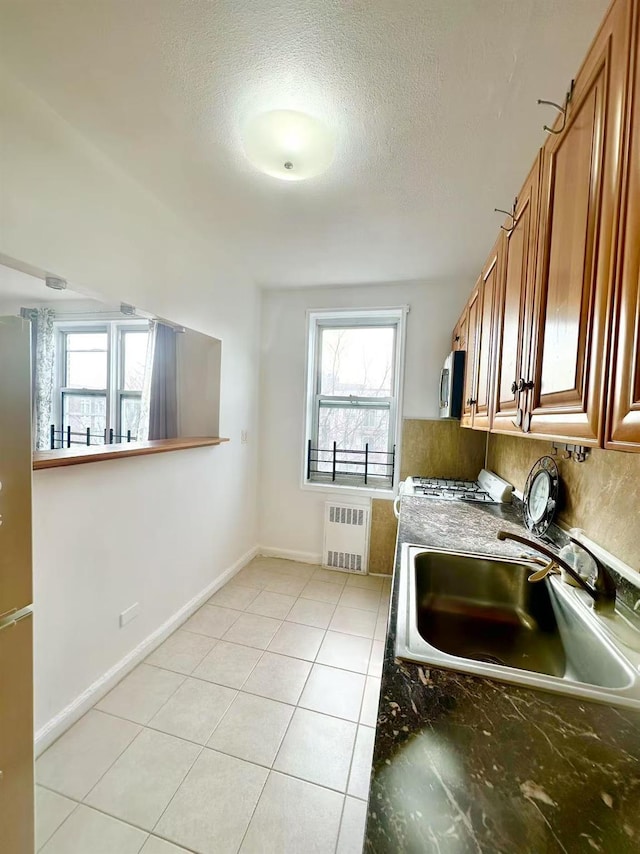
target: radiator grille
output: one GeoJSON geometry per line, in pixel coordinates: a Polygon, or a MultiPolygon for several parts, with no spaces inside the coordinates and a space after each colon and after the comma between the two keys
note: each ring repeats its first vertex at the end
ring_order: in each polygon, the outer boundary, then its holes
{"type": "Polygon", "coordinates": [[[363,526],[365,518],[365,512],[362,508],[339,506],[330,506],[329,511],[329,521],[332,523],[363,526]]]}
{"type": "Polygon", "coordinates": [[[333,502],[325,502],[325,511],[323,565],[329,568],[365,574],[367,572],[368,558],[370,508],[362,504],[357,505],[337,504],[333,502]]]}
{"type": "Polygon", "coordinates": [[[362,572],[362,555],[353,553],[332,551],[328,551],[327,556],[327,566],[335,568],[345,569],[357,572],[362,572]]]}

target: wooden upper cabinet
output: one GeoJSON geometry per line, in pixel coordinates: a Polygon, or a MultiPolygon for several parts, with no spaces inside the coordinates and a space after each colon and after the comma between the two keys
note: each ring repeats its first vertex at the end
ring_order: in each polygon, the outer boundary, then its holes
{"type": "Polygon", "coordinates": [[[501,286],[501,279],[503,271],[503,239],[501,231],[483,270],[479,285],[477,333],[476,374],[472,426],[476,429],[489,430],[493,405],[491,390],[494,370],[493,359],[495,340],[495,319],[497,299],[501,286]]]}
{"type": "Polygon", "coordinates": [[[630,77],[631,83],[625,154],[625,159],[618,253],[618,273],[614,312],[614,324],[606,447],[621,450],[640,451],[640,55],[640,14],[635,22],[633,66],[630,77]]]}
{"type": "Polygon", "coordinates": [[[473,291],[466,310],[467,325],[466,334],[466,351],[462,417],[461,422],[462,426],[469,427],[473,426],[473,417],[476,399],[478,370],[480,309],[481,280],[479,281],[473,291]]]}
{"type": "MultiPolygon", "coordinates": [[[[575,83],[562,131],[550,135],[543,150],[541,210],[532,338],[526,381],[532,384],[524,418],[524,429],[534,435],[597,445],[603,440],[607,346],[620,180],[623,116],[628,72],[631,0],[618,0],[609,11],[575,83]]],[[[562,129],[561,116],[554,129],[562,129]]]]}
{"type": "Polygon", "coordinates": [[[520,432],[524,413],[521,405],[526,399],[521,388],[525,382],[524,374],[528,363],[534,286],[535,282],[537,235],[539,216],[539,197],[542,156],[538,156],[517,198],[513,219],[505,224],[503,251],[503,275],[496,302],[494,374],[493,391],[494,395],[492,429],[499,432],[520,432]]]}
{"type": "Polygon", "coordinates": [[[466,350],[467,328],[467,307],[458,321],[452,333],[452,351],[466,350]]]}

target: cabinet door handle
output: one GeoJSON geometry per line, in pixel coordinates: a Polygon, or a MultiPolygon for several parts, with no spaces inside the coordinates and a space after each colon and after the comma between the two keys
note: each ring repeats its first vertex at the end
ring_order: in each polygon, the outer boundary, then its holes
{"type": "Polygon", "coordinates": [[[513,381],[511,385],[511,391],[514,396],[516,395],[519,389],[518,384],[515,380],[513,381]]]}
{"type": "Polygon", "coordinates": [[[466,402],[467,407],[468,406],[472,406],[477,404],[477,399],[469,398],[468,398],[466,402]]]}
{"type": "Polygon", "coordinates": [[[534,385],[533,381],[525,381],[525,379],[521,377],[517,385],[517,390],[521,392],[532,389],[534,385]]]}

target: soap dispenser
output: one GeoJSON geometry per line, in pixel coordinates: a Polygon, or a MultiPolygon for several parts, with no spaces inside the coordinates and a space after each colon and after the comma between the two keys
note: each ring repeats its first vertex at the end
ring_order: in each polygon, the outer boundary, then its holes
{"type": "MultiPolygon", "coordinates": [[[[559,556],[574,569],[586,581],[590,581],[593,574],[593,567],[592,562],[587,553],[580,547],[578,543],[570,542],[560,550],[559,556]]],[[[562,580],[575,587],[581,586],[564,570],[562,570],[562,580]]],[[[568,533],[573,538],[577,540],[585,532],[581,529],[577,528],[571,528],[568,533]]]]}

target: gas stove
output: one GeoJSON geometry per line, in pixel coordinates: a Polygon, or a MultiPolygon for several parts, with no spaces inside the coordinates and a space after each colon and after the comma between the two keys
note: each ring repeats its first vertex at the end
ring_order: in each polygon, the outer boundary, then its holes
{"type": "Polygon", "coordinates": [[[449,500],[460,500],[481,503],[511,503],[512,486],[492,472],[483,469],[476,481],[468,481],[442,478],[420,477],[408,477],[401,486],[402,494],[449,500]]]}

